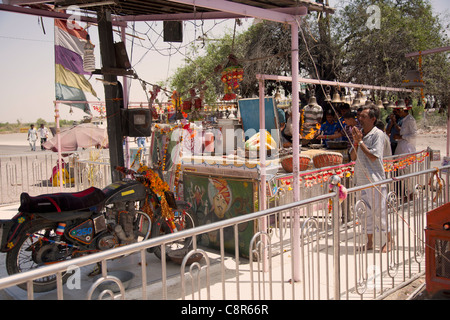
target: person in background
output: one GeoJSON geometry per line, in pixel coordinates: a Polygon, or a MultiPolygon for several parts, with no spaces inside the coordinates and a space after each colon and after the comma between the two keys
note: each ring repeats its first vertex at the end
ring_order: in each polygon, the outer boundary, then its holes
{"type": "MultiPolygon", "coordinates": [[[[397,106],[399,116],[402,118],[400,132],[394,136],[397,142],[397,146],[395,151],[395,155],[410,154],[416,152],[416,147],[417,127],[416,122],[414,118],[408,111],[412,108],[409,106],[397,106]]],[[[411,181],[406,182],[400,181],[397,187],[397,195],[405,201],[413,200],[414,194],[413,190],[414,188],[411,181]]],[[[411,172],[411,167],[406,166],[405,168],[399,169],[398,174],[403,175],[407,174],[411,172]]]]}
{"type": "Polygon", "coordinates": [[[388,116],[385,133],[390,137],[391,149],[392,154],[395,154],[395,151],[398,143],[394,137],[398,134],[400,133],[401,124],[402,120],[398,113],[399,108],[393,108],[392,113],[388,116]]]}
{"type": "Polygon", "coordinates": [[[31,151],[36,151],[36,147],[37,133],[36,129],[35,129],[33,124],[31,124],[29,129],[28,132],[27,141],[28,139],[31,149],[31,151]]]}
{"type": "Polygon", "coordinates": [[[411,108],[410,106],[403,108],[398,108],[398,113],[402,120],[400,130],[400,132],[394,136],[397,142],[397,146],[395,152],[396,155],[404,154],[409,153],[414,153],[416,150],[416,146],[417,128],[416,121],[412,115],[408,112],[411,108]]]}
{"type": "Polygon", "coordinates": [[[348,143],[348,147],[349,157],[350,159],[350,154],[354,141],[352,133],[353,127],[357,127],[360,131],[362,129],[358,119],[357,120],[357,115],[355,111],[349,111],[343,115],[343,118],[346,124],[342,133],[347,139],[348,143]]]}
{"type": "Polygon", "coordinates": [[[387,157],[392,155],[392,150],[390,140],[390,138],[386,133],[384,129],[385,129],[385,127],[384,123],[380,120],[378,120],[375,125],[377,128],[384,132],[385,140],[384,148],[383,157],[387,157]]]}
{"type": "Polygon", "coordinates": [[[42,145],[47,141],[48,137],[48,130],[43,123],[39,126],[41,127],[37,130],[39,138],[40,138],[40,142],[41,150],[45,150],[44,146],[42,145]]]}
{"type": "MultiPolygon", "coordinates": [[[[353,126],[353,133],[354,145],[351,152],[351,159],[356,162],[354,168],[355,182],[356,186],[362,186],[374,183],[385,179],[385,172],[383,162],[383,155],[385,144],[385,134],[375,126],[377,119],[377,111],[373,108],[369,107],[364,109],[359,116],[359,120],[361,124],[362,131],[353,126]]],[[[371,250],[374,248],[373,235],[375,223],[387,236],[387,243],[383,245],[382,252],[385,252],[390,249],[392,244],[391,233],[387,223],[387,216],[386,203],[387,189],[386,185],[377,185],[375,188],[366,189],[361,190],[361,198],[365,203],[367,208],[365,217],[364,230],[367,234],[367,243],[359,250],[371,250]]]]}
{"type": "Polygon", "coordinates": [[[320,128],[320,133],[317,137],[317,139],[324,139],[324,143],[326,147],[327,145],[327,141],[337,139],[341,137],[342,136],[338,122],[336,121],[332,110],[328,110],[326,114],[326,122],[323,123],[320,128]]]}

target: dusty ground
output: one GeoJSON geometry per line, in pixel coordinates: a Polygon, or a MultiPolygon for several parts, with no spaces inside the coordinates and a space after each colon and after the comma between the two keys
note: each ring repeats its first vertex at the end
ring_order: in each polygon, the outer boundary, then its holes
{"type": "Polygon", "coordinates": [[[385,298],[384,300],[425,300],[430,299],[425,289],[425,275],[412,282],[408,285],[396,291],[385,298]]]}

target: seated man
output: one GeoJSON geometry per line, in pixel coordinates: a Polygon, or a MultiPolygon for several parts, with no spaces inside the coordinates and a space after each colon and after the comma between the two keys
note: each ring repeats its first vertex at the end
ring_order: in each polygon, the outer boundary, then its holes
{"type": "Polygon", "coordinates": [[[332,110],[328,110],[326,114],[326,122],[324,122],[321,126],[319,134],[316,139],[323,139],[324,141],[325,146],[327,146],[327,141],[340,138],[342,135],[340,131],[340,127],[338,122],[336,121],[333,113],[332,110]]]}

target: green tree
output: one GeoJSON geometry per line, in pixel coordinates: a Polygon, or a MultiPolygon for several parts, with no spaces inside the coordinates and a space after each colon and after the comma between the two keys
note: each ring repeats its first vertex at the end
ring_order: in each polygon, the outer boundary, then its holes
{"type": "MultiPolygon", "coordinates": [[[[335,14],[312,13],[300,21],[299,58],[300,76],[381,86],[399,87],[408,70],[418,68],[418,59],[405,59],[406,53],[429,49],[448,45],[449,41],[439,17],[433,14],[430,0],[414,0],[410,1],[398,0],[356,0],[354,1],[341,1],[335,14]],[[371,5],[377,5],[380,9],[380,28],[368,28],[367,23],[370,14],[365,11],[371,5]]],[[[283,24],[266,21],[252,26],[244,33],[237,35],[227,34],[221,41],[207,44],[205,56],[197,56],[197,51],[193,50],[190,63],[177,71],[170,84],[179,91],[188,92],[189,88],[207,87],[205,100],[210,103],[217,100],[224,93],[218,70],[226,65],[228,56],[232,54],[237,58],[237,62],[244,67],[244,78],[240,87],[241,97],[258,96],[258,84],[255,77],[257,73],[263,73],[281,75],[290,75],[291,70],[290,47],[290,28],[283,24]]],[[[450,81],[448,55],[444,54],[424,56],[422,60],[422,69],[426,85],[425,94],[434,96],[444,104],[448,106],[450,94],[447,89],[450,81]]],[[[277,85],[282,85],[286,92],[290,92],[291,85],[287,83],[266,82],[266,92],[271,94],[277,85]]],[[[316,93],[319,103],[323,97],[322,88],[316,87],[316,93]]],[[[373,95],[386,94],[372,91],[373,95]]]]}

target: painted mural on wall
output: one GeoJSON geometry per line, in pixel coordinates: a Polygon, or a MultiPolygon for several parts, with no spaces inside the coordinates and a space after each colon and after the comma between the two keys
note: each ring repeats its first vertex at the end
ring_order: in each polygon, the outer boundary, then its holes
{"type": "MultiPolygon", "coordinates": [[[[203,225],[253,212],[255,211],[254,184],[253,180],[248,180],[224,177],[214,177],[189,173],[185,173],[183,177],[184,185],[184,198],[192,204],[196,219],[196,224],[203,225]]],[[[254,234],[254,222],[249,222],[238,225],[239,239],[239,251],[242,256],[248,257],[248,249],[250,241],[254,234]]],[[[199,244],[214,248],[219,248],[220,242],[220,236],[219,231],[215,231],[203,235],[199,244]]],[[[224,246],[226,251],[233,253],[235,248],[233,227],[228,227],[224,229],[224,246]]]]}

